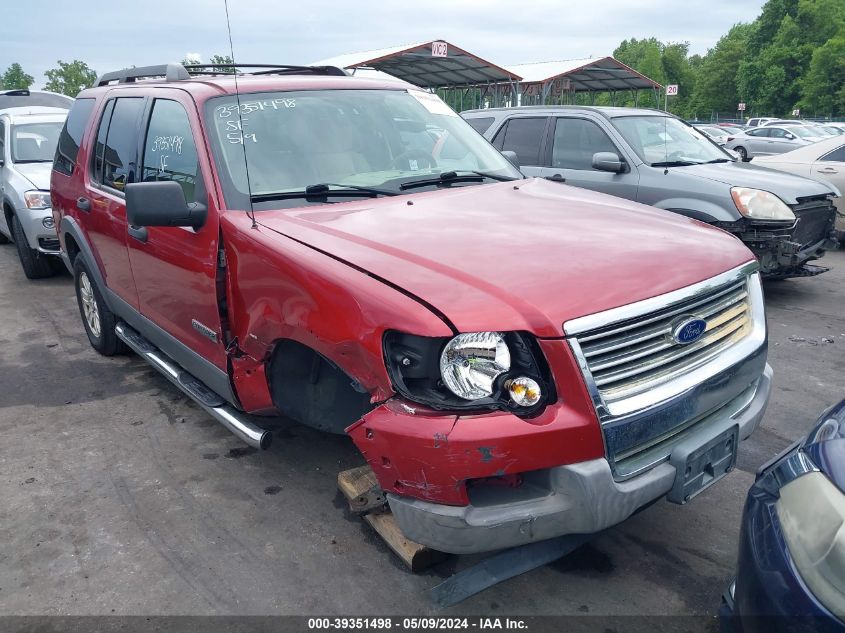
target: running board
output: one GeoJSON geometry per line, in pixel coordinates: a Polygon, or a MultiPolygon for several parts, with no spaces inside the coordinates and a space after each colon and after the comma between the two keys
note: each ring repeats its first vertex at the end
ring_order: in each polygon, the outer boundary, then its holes
{"type": "Polygon", "coordinates": [[[181,367],[143,336],[124,322],[120,322],[115,327],[115,334],[135,352],[196,402],[211,416],[247,444],[255,448],[266,449],[272,444],[272,433],[254,423],[249,415],[237,410],[199,380],[181,367]]]}

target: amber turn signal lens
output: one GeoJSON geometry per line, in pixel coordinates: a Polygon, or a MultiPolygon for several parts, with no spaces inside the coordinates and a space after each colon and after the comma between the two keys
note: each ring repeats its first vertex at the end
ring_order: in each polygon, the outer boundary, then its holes
{"type": "Polygon", "coordinates": [[[539,384],[533,379],[526,377],[519,377],[507,382],[506,387],[512,401],[519,406],[532,406],[536,404],[540,401],[542,394],[539,384]]]}

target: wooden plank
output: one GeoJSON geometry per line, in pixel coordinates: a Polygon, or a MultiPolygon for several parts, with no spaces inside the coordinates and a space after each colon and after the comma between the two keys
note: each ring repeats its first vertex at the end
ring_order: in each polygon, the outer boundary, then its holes
{"type": "MultiPolygon", "coordinates": [[[[448,555],[405,538],[393,515],[388,511],[378,511],[364,514],[362,517],[366,523],[372,527],[388,546],[414,574],[445,559],[448,555]]],[[[364,466],[343,471],[338,474],[338,487],[347,499],[352,511],[366,504],[367,493],[378,488],[378,482],[370,467],[364,466]]]]}

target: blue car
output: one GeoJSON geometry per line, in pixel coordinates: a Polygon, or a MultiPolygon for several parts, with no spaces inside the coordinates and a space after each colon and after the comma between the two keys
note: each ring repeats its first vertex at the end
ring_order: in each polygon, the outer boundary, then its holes
{"type": "Polygon", "coordinates": [[[740,539],[737,577],[724,596],[720,613],[722,630],[746,633],[785,631],[845,632],[845,399],[822,415],[811,433],[758,471],[756,482],[749,491],[744,511],[740,539]]]}

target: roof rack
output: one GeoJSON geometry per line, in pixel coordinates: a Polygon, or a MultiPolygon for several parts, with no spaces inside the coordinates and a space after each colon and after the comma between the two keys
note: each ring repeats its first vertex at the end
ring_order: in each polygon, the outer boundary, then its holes
{"type": "Polygon", "coordinates": [[[191,79],[193,74],[227,75],[232,74],[243,68],[252,68],[263,69],[250,73],[237,73],[254,75],[277,74],[308,74],[338,76],[348,76],[347,72],[340,68],[332,66],[306,66],[263,64],[190,64],[169,63],[169,64],[129,68],[103,74],[97,79],[96,86],[104,86],[116,81],[118,83],[132,83],[139,79],[162,77],[168,82],[173,82],[191,79]]]}

